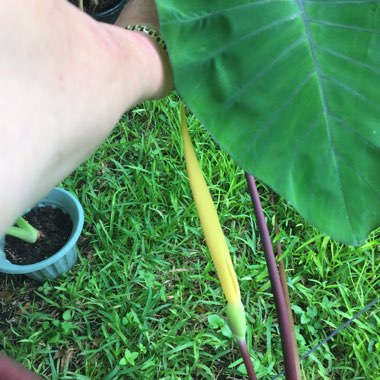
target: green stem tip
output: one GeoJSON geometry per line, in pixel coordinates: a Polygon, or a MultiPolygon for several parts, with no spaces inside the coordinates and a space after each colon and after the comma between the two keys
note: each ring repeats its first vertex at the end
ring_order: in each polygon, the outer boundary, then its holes
{"type": "Polygon", "coordinates": [[[237,339],[241,340],[245,340],[246,332],[246,323],[245,312],[243,304],[240,302],[236,304],[228,304],[226,310],[228,321],[229,326],[232,332],[237,339]]]}
{"type": "Polygon", "coordinates": [[[37,240],[39,236],[39,231],[29,224],[24,218],[20,217],[16,220],[16,226],[13,226],[7,229],[6,234],[22,240],[29,243],[35,243],[37,240]]]}

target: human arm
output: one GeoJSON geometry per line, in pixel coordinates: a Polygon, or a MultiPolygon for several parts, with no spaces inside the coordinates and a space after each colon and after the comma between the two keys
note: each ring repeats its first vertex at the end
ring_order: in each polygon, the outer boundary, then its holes
{"type": "MultiPolygon", "coordinates": [[[[125,111],[143,100],[164,96],[172,86],[169,63],[166,56],[154,42],[144,33],[126,31],[121,28],[96,22],[64,0],[29,0],[21,3],[5,0],[0,15],[0,42],[2,49],[0,64],[0,174],[1,181],[0,194],[2,205],[0,220],[0,235],[27,208],[68,175],[98,147],[125,111]]],[[[130,0],[127,10],[122,14],[119,24],[124,26],[128,23],[157,23],[153,0],[130,0]]]]}

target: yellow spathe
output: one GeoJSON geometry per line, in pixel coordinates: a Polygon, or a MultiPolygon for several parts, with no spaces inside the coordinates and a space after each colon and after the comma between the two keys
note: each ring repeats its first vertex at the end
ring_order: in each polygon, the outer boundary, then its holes
{"type": "Polygon", "coordinates": [[[211,195],[202,173],[192,145],[188,131],[184,108],[183,104],[181,104],[181,120],[185,157],[189,178],[194,200],[196,205],[201,224],[211,256],[213,261],[224,293],[228,303],[232,305],[236,305],[241,303],[241,299],[239,286],[228,248],[211,195]]]}

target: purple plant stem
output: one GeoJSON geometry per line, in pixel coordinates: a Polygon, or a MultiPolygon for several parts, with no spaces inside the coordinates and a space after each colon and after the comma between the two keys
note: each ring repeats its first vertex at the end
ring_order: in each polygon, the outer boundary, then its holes
{"type": "MultiPolygon", "coordinates": [[[[293,315],[292,313],[287,281],[286,276],[284,262],[280,257],[282,256],[282,251],[280,239],[276,244],[277,258],[279,261],[279,269],[280,279],[282,287],[287,308],[288,316],[290,324],[291,333],[292,337],[293,349],[295,353],[295,358],[296,360],[295,365],[297,368],[297,374],[298,378],[301,378],[301,373],[299,356],[298,349],[295,332],[293,315]]],[[[275,233],[277,237],[280,232],[279,230],[278,219],[277,215],[275,215],[274,221],[275,233]]],[[[275,205],[274,192],[271,189],[271,203],[274,208],[275,205]]]]}
{"type": "Polygon", "coordinates": [[[237,341],[245,367],[247,371],[248,377],[249,380],[257,380],[257,379],[253,366],[248,350],[248,348],[245,340],[237,339],[237,341]]]}
{"type": "Polygon", "coordinates": [[[248,188],[254,208],[254,210],[263,246],[265,259],[267,264],[270,279],[279,323],[286,379],[289,380],[297,380],[300,378],[297,366],[295,365],[296,361],[296,354],[293,347],[291,328],[285,299],[278,270],[268,229],[266,224],[264,215],[254,177],[246,172],[246,177],[248,188]]]}

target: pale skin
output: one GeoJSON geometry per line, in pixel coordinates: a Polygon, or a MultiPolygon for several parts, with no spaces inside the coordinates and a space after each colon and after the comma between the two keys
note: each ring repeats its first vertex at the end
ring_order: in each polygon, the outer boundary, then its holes
{"type": "Polygon", "coordinates": [[[29,0],[21,1],[3,0],[0,15],[0,87],[3,94],[0,99],[0,197],[2,206],[0,216],[0,234],[4,233],[18,216],[68,175],[94,151],[111,131],[124,112],[143,100],[163,97],[172,87],[171,71],[167,56],[159,46],[145,34],[120,28],[128,25],[141,24],[159,28],[154,0],[130,0],[117,23],[120,27],[98,23],[64,0],[29,0]]]}
{"type": "MultiPolygon", "coordinates": [[[[0,224],[0,236],[28,208],[68,175],[94,151],[111,131],[123,113],[143,100],[162,97],[168,93],[172,87],[171,72],[167,54],[145,33],[124,30],[125,25],[142,24],[159,29],[158,19],[153,0],[130,0],[115,26],[98,23],[64,0],[27,0],[23,1],[3,0],[0,15],[0,88],[2,92],[0,99],[0,197],[1,201],[0,224]]],[[[26,380],[39,379],[35,375],[0,354],[0,379],[26,380]]]]}

